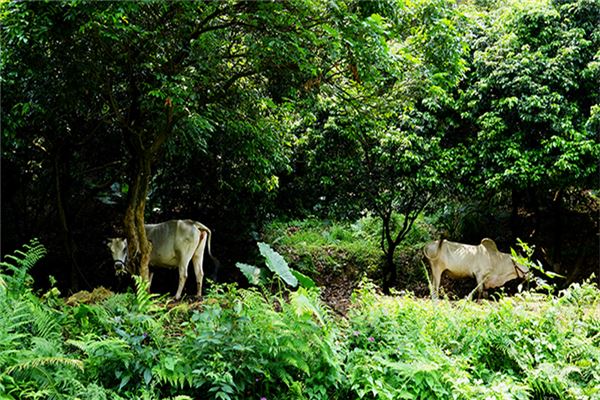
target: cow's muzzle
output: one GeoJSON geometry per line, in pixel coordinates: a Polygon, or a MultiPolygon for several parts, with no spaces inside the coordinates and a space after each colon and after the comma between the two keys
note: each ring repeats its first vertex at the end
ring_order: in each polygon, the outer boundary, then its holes
{"type": "Polygon", "coordinates": [[[125,275],[127,272],[126,265],[125,261],[121,260],[115,260],[114,264],[115,272],[116,270],[116,275],[120,276],[121,275],[125,275]]]}

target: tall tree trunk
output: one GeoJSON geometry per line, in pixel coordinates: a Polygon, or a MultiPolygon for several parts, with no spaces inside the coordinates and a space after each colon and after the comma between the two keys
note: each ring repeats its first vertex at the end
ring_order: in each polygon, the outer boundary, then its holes
{"type": "Polygon", "coordinates": [[[79,289],[79,277],[80,271],[76,256],[76,245],[69,227],[68,219],[64,204],[63,196],[62,171],[60,167],[60,153],[62,152],[62,148],[58,147],[54,156],[55,189],[56,195],[56,204],[64,248],[69,261],[70,281],[70,288],[72,292],[77,292],[79,289]]]}
{"type": "Polygon", "coordinates": [[[394,255],[397,245],[392,236],[392,212],[391,209],[381,214],[382,222],[382,230],[381,247],[384,253],[385,258],[385,262],[383,270],[383,290],[385,294],[389,294],[392,287],[396,284],[397,278],[397,272],[394,263],[394,255]]]}
{"type": "Polygon", "coordinates": [[[552,218],[554,223],[553,236],[553,250],[554,272],[559,274],[563,274],[562,267],[562,250],[563,232],[564,228],[563,223],[563,210],[562,201],[563,193],[562,189],[559,189],[552,200],[551,206],[552,212],[552,218]]]}
{"type": "Polygon", "coordinates": [[[527,201],[527,206],[533,213],[533,226],[534,227],[530,228],[529,238],[535,242],[534,239],[539,236],[540,232],[542,217],[542,212],[540,206],[540,195],[536,189],[532,187],[528,188],[526,193],[527,201]]]}
{"type": "Polygon", "coordinates": [[[138,157],[134,157],[131,162],[131,181],[129,189],[127,207],[124,218],[124,224],[126,233],[128,240],[128,248],[130,256],[129,262],[134,270],[132,272],[141,276],[145,281],[149,281],[149,262],[151,250],[151,245],[148,241],[144,225],[144,217],[146,201],[146,196],[148,192],[151,175],[151,157],[147,154],[142,154],[138,157]]]}
{"type": "MultiPolygon", "coordinates": [[[[150,132],[144,130],[139,121],[142,120],[141,103],[139,92],[133,79],[131,85],[131,96],[133,100],[130,107],[130,113],[131,123],[124,123],[127,128],[126,142],[131,156],[129,173],[130,183],[127,205],[124,217],[124,224],[126,235],[128,239],[128,250],[130,257],[129,264],[131,272],[140,276],[149,283],[149,263],[152,246],[148,241],[144,225],[146,199],[150,185],[152,164],[156,155],[172,132],[173,126],[173,115],[174,107],[170,98],[165,100],[165,128],[150,132]]],[[[119,110],[115,100],[111,96],[114,109],[119,110]]]]}
{"type": "Polygon", "coordinates": [[[387,252],[385,254],[385,261],[383,281],[383,290],[385,294],[389,294],[391,288],[395,286],[397,282],[397,272],[396,267],[394,263],[394,254],[397,247],[393,244],[388,244],[387,252]]]}
{"type": "Polygon", "coordinates": [[[513,237],[520,237],[520,225],[519,208],[521,201],[521,196],[520,192],[516,189],[512,189],[511,194],[511,207],[510,226],[511,232],[513,237]]]}

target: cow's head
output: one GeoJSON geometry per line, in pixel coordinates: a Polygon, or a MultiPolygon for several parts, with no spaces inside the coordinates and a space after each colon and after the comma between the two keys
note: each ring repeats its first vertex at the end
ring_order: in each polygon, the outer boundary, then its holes
{"type": "Polygon", "coordinates": [[[530,271],[528,267],[518,262],[513,258],[511,257],[512,263],[513,261],[514,268],[518,278],[522,279],[523,278],[528,278],[530,271]]]}
{"type": "Polygon", "coordinates": [[[121,238],[112,238],[107,240],[107,246],[111,253],[114,262],[114,266],[118,276],[127,272],[127,268],[126,268],[128,256],[128,250],[127,239],[121,238]]]}

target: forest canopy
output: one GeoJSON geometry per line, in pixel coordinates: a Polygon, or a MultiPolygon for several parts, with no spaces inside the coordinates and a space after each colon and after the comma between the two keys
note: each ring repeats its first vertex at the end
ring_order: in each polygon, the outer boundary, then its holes
{"type": "Polygon", "coordinates": [[[406,283],[407,270],[419,261],[405,259],[426,241],[443,237],[474,243],[491,236],[507,251],[520,238],[536,246],[536,255],[547,268],[566,277],[567,282],[586,278],[598,268],[600,121],[600,8],[599,0],[457,1],[436,0],[226,1],[172,2],[1,2],[0,7],[2,54],[2,253],[9,252],[37,236],[49,251],[35,273],[44,287],[50,274],[68,291],[115,284],[103,239],[110,236],[126,236],[140,274],[147,278],[149,247],[143,223],[190,217],[211,227],[223,262],[225,279],[236,280],[234,264],[255,257],[255,243],[273,221],[318,219],[352,224],[366,216],[376,221],[373,245],[380,253],[373,276],[386,290],[406,283]]]}

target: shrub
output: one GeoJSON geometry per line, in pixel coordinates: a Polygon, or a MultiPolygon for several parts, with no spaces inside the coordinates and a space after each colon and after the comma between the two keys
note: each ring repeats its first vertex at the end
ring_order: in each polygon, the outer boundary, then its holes
{"type": "Polygon", "coordinates": [[[27,272],[46,254],[44,246],[34,240],[13,255],[6,256],[7,261],[0,263],[0,324],[0,372],[0,392],[5,394],[4,398],[13,399],[45,398],[52,399],[63,398],[65,394],[74,394],[82,390],[83,386],[79,380],[82,368],[82,362],[69,354],[62,339],[62,314],[46,305],[32,291],[31,286],[32,280],[27,272]]]}
{"type": "Polygon", "coordinates": [[[419,300],[411,297],[396,298],[379,296],[368,286],[357,293],[354,309],[349,316],[347,373],[351,388],[357,398],[411,398],[518,399],[537,398],[576,399],[598,398],[600,391],[596,385],[600,372],[600,353],[598,345],[599,299],[600,292],[593,284],[572,287],[559,299],[526,294],[517,297],[501,299],[498,303],[482,303],[419,300]],[[565,306],[564,303],[579,297],[588,298],[585,312],[575,306],[565,306]]]}
{"type": "Polygon", "coordinates": [[[256,290],[238,290],[233,287],[227,287],[208,295],[202,310],[193,312],[179,345],[161,359],[163,382],[189,388],[185,391],[192,395],[207,393],[210,398],[258,398],[262,397],[283,399],[287,398],[328,399],[333,395],[341,377],[340,365],[336,345],[337,330],[319,302],[317,294],[301,289],[289,295],[289,302],[278,297],[266,298],[256,290]]]}
{"type": "Polygon", "coordinates": [[[0,392],[2,399],[202,399],[479,399],[598,399],[600,394],[600,290],[591,282],[573,285],[557,296],[526,293],[494,302],[479,303],[423,300],[410,296],[380,296],[373,285],[366,283],[356,292],[347,318],[334,317],[319,299],[319,291],[302,288],[273,295],[266,291],[244,290],[232,285],[215,286],[201,303],[176,302],[148,294],[146,283],[137,280],[135,293],[117,294],[95,304],[65,305],[54,289],[40,298],[32,291],[27,275],[18,275],[20,267],[29,268],[37,257],[27,249],[0,272],[0,392]]]}
{"type": "Polygon", "coordinates": [[[338,223],[308,219],[310,220],[272,223],[267,229],[265,235],[265,240],[273,244],[276,250],[290,258],[295,268],[309,275],[324,271],[353,272],[357,274],[366,273],[377,268],[381,257],[379,248],[378,239],[366,225],[338,223]]]}

